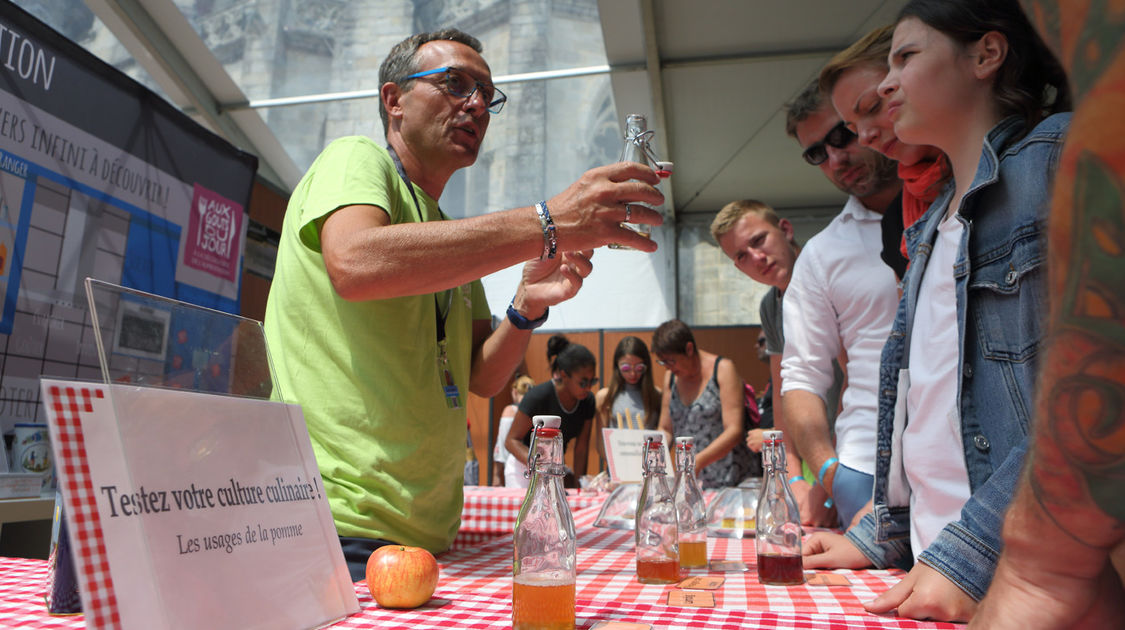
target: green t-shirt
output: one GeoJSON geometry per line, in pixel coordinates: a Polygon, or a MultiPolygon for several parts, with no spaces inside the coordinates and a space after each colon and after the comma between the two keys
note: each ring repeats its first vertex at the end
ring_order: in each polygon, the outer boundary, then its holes
{"type": "MultiPolygon", "coordinates": [[[[371,204],[387,210],[393,224],[418,222],[418,209],[385,148],[364,137],[345,137],[329,144],[296,187],[287,208],[264,325],[281,397],[301,405],[337,528],[340,536],[381,538],[438,552],[448,548],[457,532],[463,501],[462,487],[473,320],[491,318],[480,280],[435,295],[443,311],[450,303],[446,326],[449,366],[461,394],[462,408],[448,408],[438,363],[434,294],[361,302],[345,301],[334,292],[321,253],[319,228],[325,218],[341,206],[371,204]]],[[[415,185],[419,205],[427,221],[442,219],[437,202],[415,185]]],[[[456,261],[434,259],[433,265],[457,265],[456,261]]]]}

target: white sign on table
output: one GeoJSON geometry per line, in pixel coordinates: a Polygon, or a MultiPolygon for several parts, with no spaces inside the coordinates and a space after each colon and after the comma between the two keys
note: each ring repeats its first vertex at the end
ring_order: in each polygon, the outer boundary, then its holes
{"type": "Polygon", "coordinates": [[[359,611],[358,601],[345,564],[300,408],[279,402],[154,388],[42,379],[42,387],[80,585],[87,628],[313,628],[359,611]]]}
{"type": "MultiPolygon", "coordinates": [[[[643,481],[643,458],[645,443],[645,436],[661,432],[657,431],[638,429],[622,429],[602,428],[607,462],[612,481],[617,483],[638,482],[643,481]]],[[[665,438],[663,446],[666,470],[667,474],[672,474],[668,445],[665,438]]]]}

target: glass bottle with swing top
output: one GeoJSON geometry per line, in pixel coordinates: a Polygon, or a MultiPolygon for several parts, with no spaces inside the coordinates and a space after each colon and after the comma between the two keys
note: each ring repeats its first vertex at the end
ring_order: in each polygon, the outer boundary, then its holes
{"type": "Polygon", "coordinates": [[[757,506],[756,525],[756,546],[759,581],[763,584],[776,585],[787,585],[802,584],[804,580],[802,561],[802,532],[799,509],[788,483],[785,448],[781,430],[764,431],[763,462],[765,473],[761,495],[757,506]]]}
{"type": "MultiPolygon", "coordinates": [[[[647,128],[647,120],[645,116],[640,114],[629,114],[626,118],[625,125],[624,144],[620,162],[633,162],[645,165],[655,169],[658,175],[663,179],[670,177],[672,170],[672,162],[658,160],[652,145],[653,131],[647,128]]],[[[621,225],[651,239],[651,226],[647,224],[625,222],[621,225]]],[[[608,246],[612,249],[626,249],[630,250],[634,248],[614,243],[608,246]]],[[[656,209],[647,204],[633,203],[632,206],[656,209]]]]}
{"type": "Polygon", "coordinates": [[[575,527],[562,483],[566,471],[563,461],[563,444],[559,416],[534,416],[527,470],[531,480],[517,519],[514,532],[513,597],[513,629],[518,630],[574,630],[575,622],[576,540],[575,527]]]}
{"type": "Polygon", "coordinates": [[[695,465],[694,439],[690,436],[675,438],[676,475],[673,493],[678,524],[678,541],[680,565],[682,569],[704,568],[708,565],[706,515],[706,503],[694,471],[695,465]]]}
{"type": "Polygon", "coordinates": [[[643,467],[644,477],[635,522],[636,557],[638,581],[648,584],[667,584],[680,582],[677,515],[672,495],[665,474],[665,454],[663,444],[663,433],[652,433],[645,436],[643,467]]]}

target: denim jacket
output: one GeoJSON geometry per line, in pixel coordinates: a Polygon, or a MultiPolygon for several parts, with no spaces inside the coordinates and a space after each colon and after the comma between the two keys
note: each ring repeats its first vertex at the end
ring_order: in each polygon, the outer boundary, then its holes
{"type": "MultiPolygon", "coordinates": [[[[979,601],[990,584],[1002,546],[1001,531],[1004,514],[1017,485],[1034,408],[1038,350],[1046,314],[1046,218],[1049,207],[1050,185],[1071,115],[1059,114],[1047,118],[1021,139],[1013,141],[1024,126],[1019,118],[1006,118],[988,133],[975,177],[955,217],[964,227],[953,272],[960,344],[958,398],[964,454],[971,494],[957,521],[949,523],[919,558],[979,601]]],[[[914,557],[910,549],[909,487],[903,468],[901,442],[905,413],[900,410],[896,427],[896,403],[905,407],[905,396],[899,392],[899,376],[909,357],[909,338],[921,283],[937,232],[954,192],[951,184],[906,233],[910,264],[903,281],[903,295],[881,359],[874,511],[845,535],[878,567],[909,567],[914,557]]]]}

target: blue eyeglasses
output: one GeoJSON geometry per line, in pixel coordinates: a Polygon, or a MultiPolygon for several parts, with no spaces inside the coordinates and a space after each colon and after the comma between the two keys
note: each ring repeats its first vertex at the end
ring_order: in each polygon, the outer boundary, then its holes
{"type": "Polygon", "coordinates": [[[434,78],[440,82],[446,92],[457,97],[468,99],[479,90],[484,100],[487,104],[487,110],[492,114],[499,114],[507,100],[507,96],[500,90],[493,85],[485,84],[476,80],[465,72],[457,68],[446,66],[405,76],[403,80],[416,79],[435,75],[444,74],[444,76],[434,78]]]}

